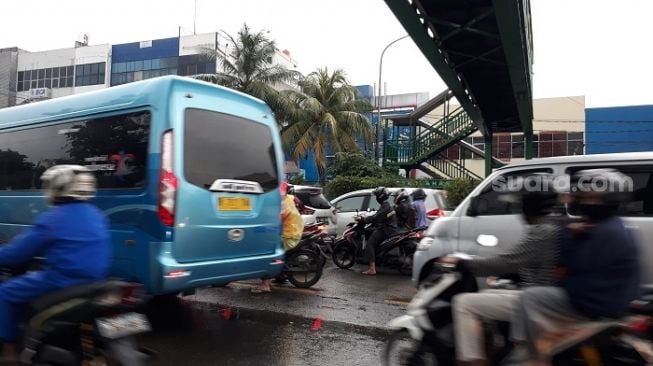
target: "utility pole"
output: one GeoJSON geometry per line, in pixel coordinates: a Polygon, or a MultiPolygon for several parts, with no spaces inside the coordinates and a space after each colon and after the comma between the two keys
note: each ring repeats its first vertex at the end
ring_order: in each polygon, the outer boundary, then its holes
{"type": "Polygon", "coordinates": [[[403,39],[408,37],[408,35],[405,35],[389,43],[383,50],[380,57],[379,68],[379,76],[378,91],[377,102],[378,108],[376,130],[376,135],[375,160],[378,162],[381,157],[382,153],[380,146],[381,144],[380,133],[381,135],[381,109],[382,105],[381,100],[382,71],[382,64],[384,55],[386,51],[390,46],[399,41],[403,39]]]}

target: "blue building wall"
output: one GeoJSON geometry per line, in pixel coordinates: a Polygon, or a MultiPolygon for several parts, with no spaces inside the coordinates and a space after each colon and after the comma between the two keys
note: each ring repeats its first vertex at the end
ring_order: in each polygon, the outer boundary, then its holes
{"type": "Polygon", "coordinates": [[[174,38],[160,39],[152,41],[152,46],[141,48],[141,43],[137,42],[115,45],[112,46],[112,63],[143,60],[172,57],[175,57],[179,55],[179,38],[174,38]]]}
{"type": "Polygon", "coordinates": [[[358,91],[364,99],[366,99],[371,100],[374,96],[374,90],[372,86],[368,85],[359,85],[361,86],[356,86],[356,87],[358,91]]]}
{"type": "Polygon", "coordinates": [[[585,109],[586,131],[586,154],[593,154],[625,152],[653,151],[653,105],[643,105],[641,106],[631,106],[600,108],[589,108],[585,109]]]}

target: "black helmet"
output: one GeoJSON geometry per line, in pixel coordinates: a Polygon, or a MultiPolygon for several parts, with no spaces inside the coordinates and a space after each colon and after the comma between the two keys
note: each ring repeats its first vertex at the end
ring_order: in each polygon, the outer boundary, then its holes
{"type": "Polygon", "coordinates": [[[395,204],[398,204],[409,199],[409,196],[405,189],[401,189],[396,193],[395,204]]]}
{"type": "Polygon", "coordinates": [[[411,194],[414,200],[422,200],[426,198],[426,194],[424,190],[421,188],[417,188],[419,189],[414,190],[411,194]]]}
{"type": "Polygon", "coordinates": [[[378,188],[374,189],[373,193],[379,203],[385,202],[389,197],[390,196],[390,192],[387,188],[383,187],[376,187],[378,188]]]}

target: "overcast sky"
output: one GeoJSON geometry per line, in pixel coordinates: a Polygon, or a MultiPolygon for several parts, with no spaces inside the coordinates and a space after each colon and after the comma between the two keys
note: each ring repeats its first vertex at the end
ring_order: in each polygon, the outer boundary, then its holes
{"type": "MultiPolygon", "coordinates": [[[[586,95],[586,106],[653,104],[652,42],[653,30],[653,0],[531,0],[535,45],[534,94],[535,98],[586,95]]],[[[209,32],[222,29],[234,35],[244,22],[255,29],[266,28],[282,49],[288,49],[299,64],[300,71],[307,73],[321,66],[345,69],[352,83],[373,85],[378,79],[379,56],[386,44],[406,33],[382,0],[197,0],[197,33],[209,32]]],[[[86,32],[90,33],[90,44],[110,43],[114,44],[176,36],[180,25],[186,34],[193,31],[194,0],[32,0],[10,1],[2,1],[0,16],[0,48],[15,46],[31,51],[70,47],[86,32]]],[[[432,97],[446,87],[410,39],[405,39],[394,45],[385,53],[383,77],[390,94],[429,91],[432,97]]]]}

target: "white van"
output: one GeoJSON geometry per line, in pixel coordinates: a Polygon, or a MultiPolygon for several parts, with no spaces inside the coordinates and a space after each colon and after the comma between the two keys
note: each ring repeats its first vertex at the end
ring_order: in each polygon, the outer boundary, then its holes
{"type": "MultiPolygon", "coordinates": [[[[488,177],[456,208],[452,214],[434,221],[430,226],[415,253],[413,267],[413,282],[416,286],[430,271],[435,260],[440,257],[455,251],[486,257],[498,254],[517,244],[525,230],[525,222],[521,219],[521,204],[498,199],[503,194],[494,189],[497,181],[526,176],[536,173],[547,173],[562,176],[584,169],[599,168],[614,168],[631,177],[633,181],[634,197],[632,202],[620,205],[619,214],[625,221],[627,226],[637,232],[641,246],[643,268],[642,279],[644,284],[653,284],[653,233],[653,152],[627,153],[573,156],[536,159],[512,164],[498,169],[488,177]],[[490,243],[494,246],[486,246],[490,243]]],[[[562,205],[558,214],[561,218],[572,217],[562,205]]]]}

